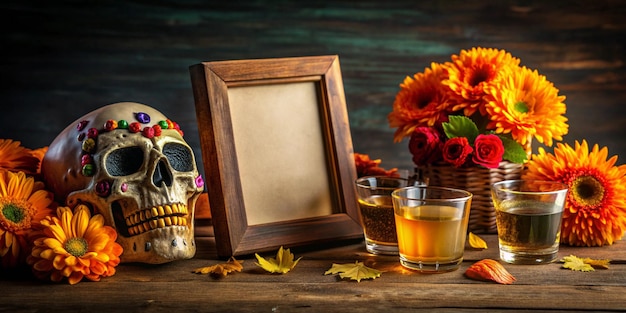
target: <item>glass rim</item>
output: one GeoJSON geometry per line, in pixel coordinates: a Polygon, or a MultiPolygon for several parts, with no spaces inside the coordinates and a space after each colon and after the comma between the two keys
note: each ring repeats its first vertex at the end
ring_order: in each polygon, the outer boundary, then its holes
{"type": "Polygon", "coordinates": [[[505,192],[513,194],[530,194],[528,195],[537,194],[553,194],[560,193],[564,191],[567,192],[569,188],[567,184],[557,181],[544,180],[534,179],[514,179],[510,180],[505,180],[491,184],[493,190],[505,192]],[[555,188],[550,190],[542,191],[523,191],[505,188],[500,187],[506,184],[517,184],[525,182],[531,182],[545,184],[549,184],[553,186],[560,186],[559,188],[555,188]]]}
{"type": "Polygon", "coordinates": [[[411,181],[407,178],[401,177],[396,177],[381,175],[370,175],[366,176],[363,176],[356,179],[354,181],[357,187],[366,188],[373,188],[386,190],[397,189],[402,187],[384,186],[380,186],[368,185],[362,183],[371,179],[380,178],[384,179],[402,181],[407,182],[411,181]]]}
{"type": "MultiPolygon", "coordinates": [[[[400,180],[407,181],[410,179],[402,177],[397,177],[381,175],[367,175],[369,176],[364,176],[356,178],[355,181],[356,184],[359,185],[359,182],[368,180],[374,178],[380,178],[394,180],[400,180]]],[[[361,185],[364,186],[366,185],[361,185]]]]}
{"type": "Polygon", "coordinates": [[[440,202],[463,202],[468,200],[472,198],[473,194],[466,190],[448,187],[438,186],[427,186],[409,186],[396,189],[392,193],[392,198],[396,198],[401,199],[417,201],[440,202]],[[459,193],[464,195],[457,197],[441,198],[418,198],[398,195],[402,192],[409,189],[417,189],[445,191],[459,193]]]}

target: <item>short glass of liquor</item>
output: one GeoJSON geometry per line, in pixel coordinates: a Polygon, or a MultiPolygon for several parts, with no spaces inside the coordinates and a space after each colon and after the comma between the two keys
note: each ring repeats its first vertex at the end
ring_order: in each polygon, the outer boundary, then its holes
{"type": "Polygon", "coordinates": [[[359,214],[364,233],[366,249],[370,253],[378,255],[398,255],[398,246],[391,194],[394,190],[411,185],[422,185],[422,183],[410,179],[398,177],[378,176],[367,176],[356,179],[357,196],[359,205],[359,214]]]}
{"type": "Polygon", "coordinates": [[[500,259],[508,263],[517,264],[541,264],[554,262],[557,258],[559,246],[562,215],[568,190],[567,185],[558,182],[531,180],[508,180],[493,184],[491,189],[493,203],[495,208],[500,254],[500,259]]]}
{"type": "Polygon", "coordinates": [[[409,269],[424,273],[437,273],[453,271],[459,268],[460,263],[462,262],[468,225],[471,202],[473,195],[469,192],[459,189],[431,186],[411,186],[395,190],[392,194],[394,208],[400,260],[401,265],[409,269]]]}

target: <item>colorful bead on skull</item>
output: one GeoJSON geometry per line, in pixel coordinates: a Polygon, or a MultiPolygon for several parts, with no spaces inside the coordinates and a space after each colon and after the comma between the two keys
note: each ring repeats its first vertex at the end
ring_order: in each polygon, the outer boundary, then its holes
{"type": "Polygon", "coordinates": [[[83,116],[63,130],[50,145],[42,163],[42,174],[47,185],[60,202],[72,207],[80,203],[89,205],[95,213],[103,214],[106,224],[115,228],[118,234],[118,241],[123,247],[122,262],[137,262],[157,264],[194,257],[196,249],[194,238],[194,209],[197,198],[203,189],[203,181],[198,172],[193,151],[184,140],[179,126],[151,107],[139,103],[123,102],[104,106],[83,116]]]}

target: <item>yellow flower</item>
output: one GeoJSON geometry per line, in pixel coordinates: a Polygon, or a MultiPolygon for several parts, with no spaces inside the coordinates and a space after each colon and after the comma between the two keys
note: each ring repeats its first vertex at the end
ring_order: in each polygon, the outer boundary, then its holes
{"type": "Polygon", "coordinates": [[[8,268],[14,267],[23,262],[30,251],[29,243],[27,238],[34,229],[39,226],[40,221],[46,216],[52,214],[50,207],[53,203],[53,194],[43,189],[43,183],[35,181],[33,177],[28,177],[22,172],[16,173],[0,169],[0,256],[3,267],[8,268]]]}
{"type": "Polygon", "coordinates": [[[614,241],[622,238],[626,229],[626,165],[615,166],[618,156],[614,156],[607,160],[608,150],[605,146],[601,150],[596,143],[590,152],[587,142],[583,139],[582,144],[576,141],[574,149],[570,145],[558,143],[554,150],[554,154],[546,153],[543,148],[539,148],[539,153],[528,162],[528,169],[523,175],[523,179],[537,179],[559,181],[568,185],[569,189],[563,217],[561,232],[561,242],[572,245],[581,246],[594,246],[611,245],[614,241]]]}
{"type": "Polygon", "coordinates": [[[14,141],[10,139],[0,139],[0,170],[3,169],[17,172],[22,171],[28,174],[36,174],[39,166],[40,159],[33,155],[31,150],[23,147],[19,141],[14,141]]]}
{"type": "Polygon", "coordinates": [[[462,50],[459,55],[452,55],[452,62],[449,62],[444,65],[449,77],[442,82],[444,85],[448,86],[453,96],[455,103],[453,111],[464,109],[464,115],[468,117],[472,115],[478,110],[484,115],[484,101],[485,91],[487,87],[497,83],[500,79],[508,74],[510,68],[517,68],[521,60],[514,57],[507,51],[490,48],[475,47],[470,50],[462,50]]]}
{"type": "Polygon", "coordinates": [[[553,139],[561,141],[563,136],[568,132],[567,118],[562,115],[566,113],[565,96],[558,96],[559,90],[542,75],[525,67],[517,71],[512,71],[502,83],[496,86],[490,86],[487,90],[487,96],[488,102],[486,110],[491,120],[487,127],[489,129],[494,129],[496,133],[510,133],[515,140],[524,146],[533,137],[542,143],[552,147],[553,139]]]}
{"type": "Polygon", "coordinates": [[[412,78],[407,76],[402,84],[400,84],[401,89],[396,95],[392,111],[388,116],[388,121],[391,128],[398,128],[394,135],[394,141],[399,142],[405,137],[410,136],[414,129],[419,126],[433,126],[437,123],[445,119],[449,112],[450,103],[446,91],[441,83],[442,78],[445,73],[442,66],[436,63],[432,63],[430,68],[426,68],[423,73],[416,73],[412,78]]]}
{"type": "Polygon", "coordinates": [[[84,278],[93,281],[98,281],[103,277],[115,275],[115,268],[120,262],[120,256],[123,248],[116,242],[117,234],[112,227],[104,225],[104,217],[98,213],[92,217],[88,207],[84,205],[78,205],[73,213],[69,207],[58,207],[56,216],[50,216],[40,222],[44,227],[41,233],[35,240],[31,255],[27,259],[28,264],[32,266],[33,271],[38,278],[43,279],[48,278],[57,283],[67,277],[69,284],[76,284],[84,278]]]}

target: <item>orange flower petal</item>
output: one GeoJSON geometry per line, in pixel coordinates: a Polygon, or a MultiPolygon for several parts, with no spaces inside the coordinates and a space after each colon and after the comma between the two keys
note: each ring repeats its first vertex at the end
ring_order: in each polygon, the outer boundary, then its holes
{"type": "Polygon", "coordinates": [[[52,261],[52,263],[55,269],[57,270],[61,270],[65,268],[66,267],[65,260],[65,256],[57,254],[52,261]]]}
{"type": "Polygon", "coordinates": [[[68,283],[69,281],[70,285],[74,285],[78,283],[82,280],[83,276],[83,274],[77,272],[73,272],[68,278],[68,283]]]}

